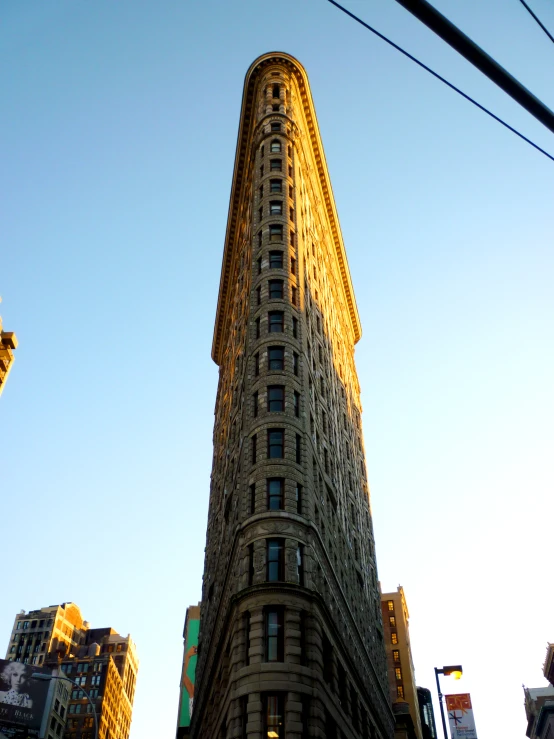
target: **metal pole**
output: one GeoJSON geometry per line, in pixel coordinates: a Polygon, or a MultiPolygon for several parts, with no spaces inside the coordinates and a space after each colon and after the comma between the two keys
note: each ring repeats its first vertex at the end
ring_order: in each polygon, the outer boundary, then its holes
{"type": "Polygon", "coordinates": [[[550,130],[554,133],[554,113],[516,79],[426,0],[396,0],[402,6],[420,20],[515,100],[550,130]]]}
{"type": "Polygon", "coordinates": [[[440,686],[439,679],[439,675],[442,671],[435,668],[435,672],[439,702],[441,714],[444,735],[444,739],[448,739],[448,737],[445,718],[443,704],[443,697],[440,686]]]}
{"type": "MultiPolygon", "coordinates": [[[[51,680],[64,680],[68,681],[83,691],[91,705],[93,710],[93,714],[95,723],[95,739],[98,739],[99,735],[98,730],[98,723],[96,709],[95,705],[90,696],[88,692],[78,683],[64,675],[60,676],[49,675],[46,679],[51,680]]],[[[47,673],[41,673],[42,675],[47,673]]],[[[45,679],[43,676],[41,679],[45,679]]]]}

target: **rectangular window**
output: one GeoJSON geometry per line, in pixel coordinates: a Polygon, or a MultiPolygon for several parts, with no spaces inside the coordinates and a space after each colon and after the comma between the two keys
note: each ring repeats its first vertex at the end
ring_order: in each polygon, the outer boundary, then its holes
{"type": "Polygon", "coordinates": [[[273,193],[281,193],[282,191],[282,181],[279,179],[274,179],[270,180],[270,192],[273,193]]]}
{"type": "Polygon", "coordinates": [[[290,270],[293,275],[297,274],[296,273],[296,259],[293,257],[291,257],[290,262],[290,270]]]}
{"type": "Polygon", "coordinates": [[[391,633],[391,643],[394,645],[398,644],[398,639],[397,634],[398,633],[395,632],[391,633]]]}
{"type": "MultiPolygon", "coordinates": [[[[291,207],[289,207],[289,217],[291,221],[294,221],[294,209],[291,205],[291,207]]],[[[293,243],[293,241],[290,242],[293,243]]]]}
{"type": "Polygon", "coordinates": [[[284,429],[269,429],[267,433],[268,443],[268,458],[272,459],[277,458],[284,458],[284,429]]]}
{"type": "Polygon", "coordinates": [[[262,144],[260,151],[260,154],[263,159],[265,152],[265,148],[262,144]]]}
{"type": "Polygon", "coordinates": [[[277,122],[272,122],[271,125],[271,131],[281,131],[281,123],[277,122]]]}
{"type": "Polygon", "coordinates": [[[284,370],[284,347],[278,346],[271,346],[268,350],[268,370],[284,370]]]}
{"type": "Polygon", "coordinates": [[[283,280],[269,280],[268,283],[269,299],[283,299],[283,284],[284,286],[283,280]]]}
{"type": "Polygon", "coordinates": [[[256,488],[255,484],[251,484],[249,488],[250,495],[249,498],[249,511],[251,515],[254,514],[255,510],[255,500],[256,488]]]}
{"type": "Polygon", "coordinates": [[[253,395],[253,416],[256,417],[258,416],[258,391],[256,391],[253,395]]]}
{"type": "Polygon", "coordinates": [[[268,386],[267,395],[267,407],[269,412],[284,412],[285,394],[285,387],[280,385],[278,386],[268,386]]]}
{"type": "Polygon", "coordinates": [[[297,300],[297,289],[294,285],[291,288],[291,301],[294,306],[297,306],[298,301],[297,300]]]}
{"type": "Polygon", "coordinates": [[[298,337],[298,322],[297,318],[293,317],[292,320],[292,328],[293,338],[297,339],[298,337]]]}
{"type": "Polygon", "coordinates": [[[244,619],[245,637],[244,646],[245,650],[244,659],[246,665],[250,665],[250,657],[249,653],[250,647],[250,623],[251,621],[250,612],[247,611],[244,615],[244,619]]]}
{"type": "Polygon", "coordinates": [[[271,216],[272,215],[282,215],[282,202],[280,201],[271,201],[269,205],[270,209],[269,211],[271,216]]]}
{"type": "Polygon", "coordinates": [[[264,167],[263,163],[260,167],[260,177],[263,177],[264,173],[264,167]]]}
{"type": "Polygon", "coordinates": [[[394,616],[390,616],[389,619],[389,626],[391,627],[395,627],[396,625],[395,621],[395,617],[394,616]]]}
{"type": "Polygon", "coordinates": [[[269,266],[271,269],[278,268],[283,268],[283,251],[269,251],[269,266]]]}
{"type": "Polygon", "coordinates": [[[291,229],[290,233],[290,237],[289,238],[291,247],[292,246],[294,246],[295,242],[295,235],[293,231],[291,229]]]}
{"type": "Polygon", "coordinates": [[[255,376],[259,376],[259,353],[254,354],[254,374],[255,376]]]}
{"type": "Polygon", "coordinates": [[[267,539],[267,575],[266,580],[269,582],[274,582],[283,580],[284,562],[284,539],[267,539]]]}
{"type": "Polygon", "coordinates": [[[273,171],[281,171],[282,169],[282,163],[280,159],[271,159],[270,162],[270,170],[273,171]]]}
{"type": "Polygon", "coordinates": [[[401,669],[399,668],[395,668],[395,676],[397,680],[402,680],[402,676],[401,669]]]}
{"type": "Polygon", "coordinates": [[[270,739],[284,739],[285,735],[284,724],[284,696],[281,694],[268,694],[264,696],[264,728],[263,737],[270,739]]]}
{"type": "Polygon", "coordinates": [[[295,459],[298,464],[302,463],[301,462],[301,438],[300,434],[296,434],[295,445],[295,459]]]}
{"type": "Polygon", "coordinates": [[[259,339],[260,337],[260,318],[258,317],[255,322],[256,339],[259,339]]]}
{"type": "Polygon", "coordinates": [[[299,357],[297,353],[293,353],[293,371],[294,375],[298,376],[299,372],[298,368],[299,366],[299,357]]]}
{"type": "Polygon", "coordinates": [[[296,391],[294,391],[293,400],[294,398],[294,413],[296,417],[300,417],[300,394],[296,391]]]}
{"type": "Polygon", "coordinates": [[[259,188],[259,195],[260,201],[263,197],[263,186],[262,184],[259,188]]]}
{"type": "Polygon", "coordinates": [[[280,510],[284,509],[284,478],[268,478],[267,483],[267,506],[269,510],[280,510]]]}
{"type": "Polygon", "coordinates": [[[262,270],[262,259],[260,256],[257,261],[257,274],[260,275],[262,270]]]}
{"type": "Polygon", "coordinates": [[[296,555],[297,571],[297,579],[300,586],[304,586],[304,546],[298,543],[296,555]]]}
{"type": "Polygon", "coordinates": [[[296,483],[295,493],[297,513],[302,515],[302,495],[303,491],[302,487],[303,486],[298,483],[296,483]]]}
{"type": "Polygon", "coordinates": [[[276,224],[271,224],[269,227],[269,238],[270,242],[278,241],[282,241],[283,237],[283,226],[276,224]]]}
{"type": "Polygon", "coordinates": [[[278,84],[274,84],[273,87],[273,98],[280,98],[280,85],[278,84]]]}
{"type": "Polygon", "coordinates": [[[399,651],[397,650],[393,650],[393,661],[396,662],[400,662],[400,658],[399,651]]]}
{"type": "Polygon", "coordinates": [[[394,602],[390,600],[387,602],[388,610],[390,611],[394,611],[394,602]]]}
{"type": "Polygon", "coordinates": [[[397,697],[401,699],[404,699],[404,693],[403,686],[397,686],[397,697]]]}
{"type": "Polygon", "coordinates": [[[289,165],[288,170],[288,174],[291,179],[293,175],[293,169],[291,165],[289,165]]]}
{"type": "Polygon", "coordinates": [[[248,583],[250,587],[253,583],[254,579],[254,547],[252,543],[248,547],[248,583]]]}
{"type": "Polygon", "coordinates": [[[261,303],[261,288],[259,285],[256,289],[256,304],[258,307],[261,303]]]}
{"type": "Polygon", "coordinates": [[[259,209],[259,221],[262,221],[263,217],[263,209],[261,206],[259,209]]]}
{"type": "Polygon", "coordinates": [[[282,608],[270,607],[265,611],[265,661],[270,662],[282,662],[284,655],[284,639],[283,612],[282,608]]]}
{"type": "Polygon", "coordinates": [[[257,460],[257,436],[255,433],[251,438],[251,452],[252,464],[255,464],[257,460]]]}
{"type": "Polygon", "coordinates": [[[270,311],[268,314],[268,329],[269,333],[278,332],[283,332],[284,328],[284,315],[283,311],[270,311]]]}

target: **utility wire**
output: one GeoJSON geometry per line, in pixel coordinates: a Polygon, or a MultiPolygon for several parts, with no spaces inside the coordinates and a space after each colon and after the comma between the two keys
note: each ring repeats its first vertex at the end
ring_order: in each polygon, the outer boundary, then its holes
{"type": "Polygon", "coordinates": [[[526,9],[542,29],[554,44],[554,38],[537,16],[525,1],[526,0],[520,0],[521,3],[526,9]]]}
{"type": "Polygon", "coordinates": [[[431,74],[495,120],[553,161],[554,157],[507,123],[447,80],[415,57],[365,22],[334,0],[327,0],[332,4],[401,53],[431,74]]]}

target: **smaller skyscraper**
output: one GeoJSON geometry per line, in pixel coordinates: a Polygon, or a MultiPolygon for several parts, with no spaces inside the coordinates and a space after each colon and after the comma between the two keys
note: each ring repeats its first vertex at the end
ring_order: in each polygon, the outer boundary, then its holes
{"type": "Polygon", "coordinates": [[[437,739],[437,733],[432,702],[432,698],[430,690],[422,687],[417,687],[417,692],[419,707],[420,719],[423,739],[437,739]]]}
{"type": "Polygon", "coordinates": [[[200,619],[200,604],[191,606],[187,609],[183,633],[184,643],[183,663],[182,667],[178,715],[176,739],[180,739],[190,735],[190,725],[193,708],[195,679],[200,619]]]}
{"type": "Polygon", "coordinates": [[[423,739],[416,682],[411,650],[409,632],[409,613],[403,587],[399,585],[396,592],[386,593],[381,593],[381,604],[387,664],[390,700],[392,704],[403,702],[407,703],[417,739],[423,739]]]}
{"type": "Polygon", "coordinates": [[[526,736],[530,739],[550,739],[554,734],[554,687],[550,686],[539,688],[526,688],[524,685],[525,709],[528,723],[526,732],[526,736]]]}
{"type": "Polygon", "coordinates": [[[14,358],[14,351],[17,347],[18,344],[16,336],[14,332],[7,332],[2,330],[2,319],[0,315],[0,395],[1,395],[5,386],[7,378],[13,364],[14,358]]]}
{"type": "Polygon", "coordinates": [[[123,637],[111,628],[91,629],[89,623],[83,619],[79,607],[73,603],[64,603],[27,612],[23,611],[16,616],[6,656],[7,660],[57,670],[76,684],[66,681],[62,683],[68,690],[67,709],[64,713],[66,724],[62,739],[94,739],[94,722],[93,709],[85,693],[90,696],[94,704],[98,721],[98,739],[125,739],[129,737],[138,664],[135,646],[130,636],[123,637]]]}
{"type": "Polygon", "coordinates": [[[547,651],[544,665],[543,666],[543,673],[545,677],[550,683],[554,687],[554,643],[548,643],[547,651]]]}

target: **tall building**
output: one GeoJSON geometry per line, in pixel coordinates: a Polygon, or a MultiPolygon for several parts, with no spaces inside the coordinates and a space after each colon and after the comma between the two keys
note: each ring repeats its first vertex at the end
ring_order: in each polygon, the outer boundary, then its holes
{"type": "Polygon", "coordinates": [[[408,703],[417,739],[422,739],[422,730],[416,682],[409,635],[409,613],[403,588],[398,586],[397,591],[381,594],[381,603],[386,649],[389,692],[391,702],[404,701],[408,703]]]}
{"type": "Polygon", "coordinates": [[[526,736],[530,739],[550,739],[554,734],[554,687],[550,686],[539,688],[526,688],[524,685],[525,710],[528,723],[526,732],[526,736]]]}
{"type": "Polygon", "coordinates": [[[543,673],[545,677],[553,687],[554,685],[554,643],[548,643],[545,661],[543,667],[543,673]]]}
{"type": "Polygon", "coordinates": [[[389,698],[373,534],[362,437],[360,391],[354,360],[354,347],[362,333],[307,75],[300,63],[285,53],[269,53],[257,59],[246,73],[212,351],[219,373],[214,432],[214,445],[194,703],[190,735],[195,739],[223,739],[232,737],[286,739],[368,737],[386,739],[393,736],[394,724],[389,698]]]}
{"type": "Polygon", "coordinates": [[[423,739],[437,739],[437,733],[434,715],[431,692],[430,690],[422,687],[417,687],[417,694],[419,706],[419,712],[423,739]]]}
{"type": "Polygon", "coordinates": [[[129,739],[133,703],[138,667],[136,648],[130,636],[123,637],[109,627],[92,629],[87,621],[83,620],[79,607],[73,603],[65,603],[27,612],[23,611],[16,616],[6,656],[8,660],[57,669],[77,685],[64,681],[69,691],[64,739],[94,739],[94,719],[91,706],[83,690],[87,691],[95,704],[98,721],[99,739],[129,739]]]}
{"type": "Polygon", "coordinates": [[[190,735],[190,723],[194,700],[195,680],[200,612],[200,605],[190,605],[187,609],[183,633],[184,644],[178,712],[176,739],[181,739],[190,735]]]}
{"type": "Polygon", "coordinates": [[[2,319],[0,316],[0,396],[2,393],[9,373],[13,364],[14,358],[14,351],[17,347],[18,344],[16,336],[14,332],[7,332],[2,330],[2,319]]]}

